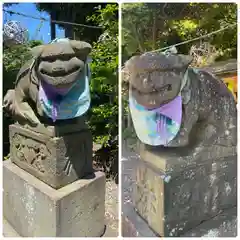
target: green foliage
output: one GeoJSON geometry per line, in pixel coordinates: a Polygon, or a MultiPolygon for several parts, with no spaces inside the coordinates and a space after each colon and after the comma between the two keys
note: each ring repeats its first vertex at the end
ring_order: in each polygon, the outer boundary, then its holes
{"type": "Polygon", "coordinates": [[[30,53],[31,48],[42,44],[42,42],[33,40],[34,41],[29,41],[27,44],[14,46],[12,47],[8,47],[4,48],[3,55],[3,72],[4,82],[3,80],[4,94],[7,89],[12,88],[16,78],[17,74],[21,67],[25,63],[29,60],[31,59],[31,51],[30,53]]]}
{"type": "Polygon", "coordinates": [[[118,134],[118,23],[117,18],[118,8],[118,4],[108,4],[103,8],[96,10],[95,14],[87,19],[95,22],[104,28],[103,34],[99,37],[98,41],[93,44],[93,50],[91,55],[92,59],[91,69],[92,73],[91,83],[92,107],[89,112],[89,124],[96,142],[106,144],[110,139],[118,134]]]}
{"type": "MultiPolygon", "coordinates": [[[[123,53],[129,56],[137,52],[143,52],[164,47],[197,37],[219,29],[229,24],[237,23],[237,4],[233,3],[170,3],[166,4],[135,3],[133,4],[129,3],[127,4],[123,4],[123,14],[122,18],[123,26],[123,43],[125,52],[123,53]],[[165,4],[166,8],[162,8],[165,4]]],[[[219,53],[221,60],[231,58],[237,58],[237,27],[235,26],[210,37],[210,38],[205,39],[215,46],[219,53]]],[[[191,43],[178,47],[178,51],[185,54],[189,52],[192,43],[191,43]]]]}
{"type": "Polygon", "coordinates": [[[3,160],[6,161],[4,160],[9,160],[10,158],[10,154],[6,155],[8,156],[4,156],[3,160]]]}

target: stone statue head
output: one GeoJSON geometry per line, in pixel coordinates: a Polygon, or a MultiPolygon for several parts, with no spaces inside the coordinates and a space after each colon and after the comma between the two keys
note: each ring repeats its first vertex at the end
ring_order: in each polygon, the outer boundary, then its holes
{"type": "Polygon", "coordinates": [[[90,44],[85,42],[73,40],[63,39],[65,41],[61,41],[55,42],[50,44],[37,46],[32,49],[32,55],[34,56],[35,60],[32,70],[43,86],[45,85],[49,88],[55,89],[58,93],[63,95],[67,93],[71,88],[77,80],[82,79],[86,74],[86,68],[85,66],[87,58],[92,48],[90,44]]]}
{"type": "Polygon", "coordinates": [[[129,81],[131,94],[136,100],[140,104],[148,109],[152,109],[160,106],[172,100],[179,94],[181,87],[182,81],[184,77],[186,71],[192,61],[192,57],[184,55],[171,53],[167,54],[161,53],[146,53],[139,56],[135,56],[130,59],[126,62],[125,67],[129,75],[129,81]]]}

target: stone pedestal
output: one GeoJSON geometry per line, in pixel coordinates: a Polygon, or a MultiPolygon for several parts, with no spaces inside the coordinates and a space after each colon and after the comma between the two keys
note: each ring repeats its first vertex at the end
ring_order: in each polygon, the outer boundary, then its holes
{"type": "Polygon", "coordinates": [[[54,126],[48,126],[40,125],[35,128],[14,124],[10,126],[10,160],[5,161],[3,165],[3,185],[4,189],[3,200],[3,213],[4,217],[11,227],[22,237],[99,237],[105,232],[105,177],[104,173],[98,172],[94,173],[92,163],[92,136],[82,119],[73,122],[54,126]]]}
{"type": "Polygon", "coordinates": [[[236,206],[237,202],[237,164],[236,147],[228,147],[213,145],[208,148],[202,153],[201,158],[195,158],[189,155],[187,149],[179,149],[173,150],[148,147],[140,145],[140,155],[141,159],[134,170],[135,171],[136,183],[133,190],[133,205],[138,213],[148,224],[151,229],[158,235],[163,237],[170,236],[178,236],[197,226],[203,221],[207,220],[219,214],[223,210],[236,206]]]}
{"type": "Polygon", "coordinates": [[[90,176],[89,179],[81,179],[67,185],[59,189],[54,189],[17,166],[9,160],[3,162],[3,213],[4,217],[20,236],[25,237],[98,237],[103,234],[105,226],[104,220],[105,206],[105,177],[103,173],[99,172],[95,172],[94,176],[90,176]]]}
{"type": "Polygon", "coordinates": [[[88,174],[93,172],[92,165],[92,137],[90,132],[82,123],[81,128],[77,129],[77,125],[54,127],[44,127],[37,129],[33,129],[21,126],[17,124],[11,125],[9,129],[10,139],[10,151],[11,161],[20,167],[47,184],[56,189],[62,187],[79,179],[88,174]]]}
{"type": "Polygon", "coordinates": [[[238,227],[237,220],[237,207],[233,207],[235,208],[228,209],[221,212],[220,214],[213,218],[209,220],[204,222],[196,227],[196,228],[192,229],[180,237],[186,237],[184,238],[193,237],[209,237],[207,238],[216,237],[237,237],[237,231],[238,227]]]}

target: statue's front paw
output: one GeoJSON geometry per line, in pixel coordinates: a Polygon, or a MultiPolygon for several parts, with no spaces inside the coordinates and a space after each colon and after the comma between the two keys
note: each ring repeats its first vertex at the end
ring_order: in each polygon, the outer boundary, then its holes
{"type": "Polygon", "coordinates": [[[9,90],[8,90],[4,98],[3,103],[3,109],[7,111],[8,111],[12,110],[10,109],[13,108],[13,104],[15,95],[15,90],[11,89],[9,90]]]}
{"type": "Polygon", "coordinates": [[[26,112],[24,113],[23,114],[23,115],[25,119],[28,123],[30,126],[35,127],[40,124],[40,123],[39,119],[34,115],[36,114],[31,114],[26,112]]]}
{"type": "Polygon", "coordinates": [[[170,147],[184,147],[188,145],[189,141],[188,137],[184,136],[179,136],[175,138],[167,145],[170,147]]]}

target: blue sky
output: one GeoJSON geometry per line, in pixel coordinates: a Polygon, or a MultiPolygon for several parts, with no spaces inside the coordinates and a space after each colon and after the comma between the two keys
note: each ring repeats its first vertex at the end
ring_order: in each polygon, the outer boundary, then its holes
{"type": "MultiPolygon", "coordinates": [[[[50,22],[48,22],[44,21],[40,30],[38,33],[36,33],[38,28],[39,28],[41,21],[36,19],[28,18],[22,16],[16,15],[15,14],[11,15],[9,13],[3,12],[3,24],[7,21],[12,20],[20,22],[22,27],[23,27],[28,30],[30,36],[30,40],[41,40],[45,43],[49,42],[51,41],[50,30],[50,22]]],[[[36,7],[34,3],[18,3],[20,4],[13,5],[5,9],[33,16],[38,17],[42,17],[48,19],[50,19],[49,13],[45,12],[39,12],[36,8],[36,7]]],[[[56,37],[64,37],[64,30],[60,29],[57,25],[56,30],[56,37]]]]}

